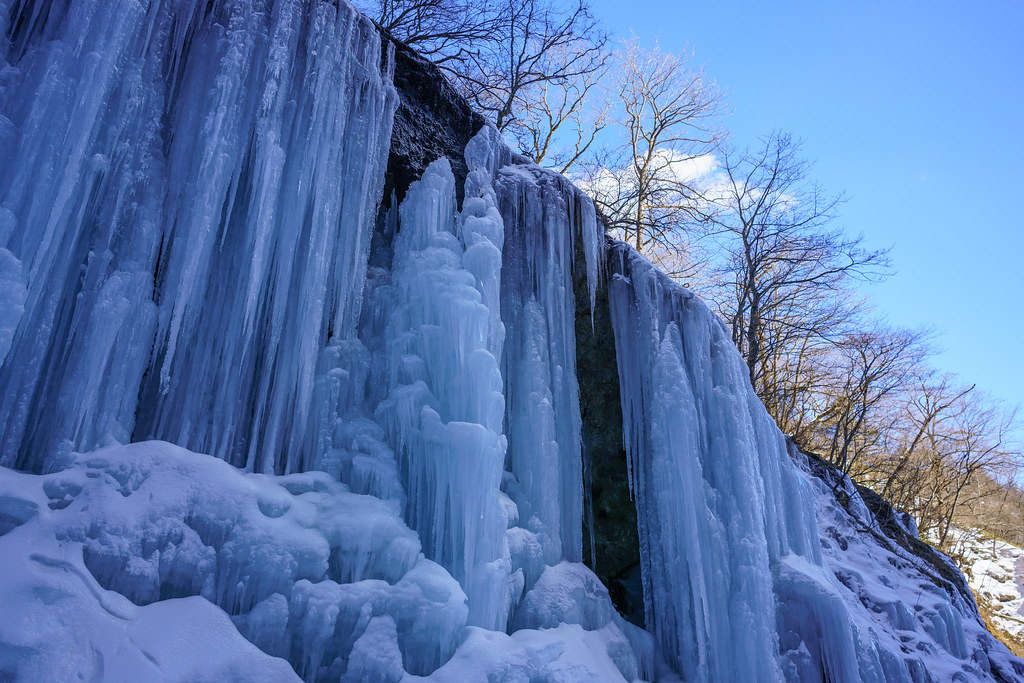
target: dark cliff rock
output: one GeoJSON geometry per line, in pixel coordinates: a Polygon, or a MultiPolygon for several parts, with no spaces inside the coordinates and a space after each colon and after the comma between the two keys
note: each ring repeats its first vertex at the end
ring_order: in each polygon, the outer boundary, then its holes
{"type": "Polygon", "coordinates": [[[410,183],[418,179],[428,164],[443,156],[449,158],[456,181],[456,189],[459,206],[462,202],[463,184],[468,170],[463,157],[466,145],[485,123],[485,119],[471,108],[437,67],[400,41],[383,34],[383,54],[387,55],[389,43],[394,49],[394,83],[399,95],[399,105],[395,115],[381,211],[390,208],[392,195],[400,202],[410,183]]]}
{"type": "Polygon", "coordinates": [[[577,244],[574,289],[576,301],[576,347],[582,423],[585,504],[584,517],[584,561],[606,585],[615,606],[626,619],[639,626],[644,627],[644,609],[639,550],[639,540],[636,507],[628,483],[627,456],[623,445],[622,418],[615,347],[608,300],[607,277],[602,274],[593,311],[591,311],[581,245],[577,244]]]}

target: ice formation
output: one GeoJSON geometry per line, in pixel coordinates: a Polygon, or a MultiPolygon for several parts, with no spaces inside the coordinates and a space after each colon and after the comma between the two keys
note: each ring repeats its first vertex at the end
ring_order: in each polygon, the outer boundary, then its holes
{"type": "MultiPolygon", "coordinates": [[[[426,555],[444,564],[466,587],[474,624],[494,630],[507,622],[509,559],[504,533],[508,522],[499,501],[506,443],[502,432],[503,396],[498,363],[504,332],[497,309],[503,234],[487,167],[488,145],[473,145],[484,148],[480,159],[467,150],[470,173],[479,186],[467,193],[462,214],[455,213],[455,179],[445,158],[432,163],[409,189],[400,209],[400,231],[395,238],[391,284],[374,292],[387,311],[382,357],[389,394],[374,410],[394,451],[407,495],[407,520],[420,533],[426,555]]],[[[494,129],[485,129],[473,142],[485,141],[494,129]]]]}
{"type": "Polygon", "coordinates": [[[612,277],[609,294],[620,377],[625,437],[630,460],[630,479],[636,498],[641,536],[645,605],[650,625],[687,680],[721,680],[733,674],[737,680],[772,680],[780,678],[772,574],[782,556],[793,553],[818,561],[814,515],[789,463],[784,439],[744,379],[743,363],[724,328],[702,303],[622,244],[611,253],[612,277]],[[678,591],[679,584],[691,585],[691,591],[678,591]]]}
{"type": "Polygon", "coordinates": [[[463,159],[438,158],[380,209],[398,96],[391,44],[345,2],[334,0],[39,0],[0,1],[0,402],[0,680],[547,680],[998,680],[1024,677],[1024,665],[988,637],[960,586],[884,534],[847,479],[830,479],[788,444],[757,400],[727,335],[705,306],[623,244],[607,248],[593,204],[565,179],[515,159],[492,126],[469,132],[463,159]],[[583,564],[585,497],[576,339],[577,301],[592,309],[609,299],[632,490],[637,507],[646,630],[624,620],[598,577],[583,564]]]}
{"type": "Polygon", "coordinates": [[[328,339],[346,339],[354,333],[374,213],[381,188],[396,94],[381,66],[380,39],[373,25],[344,2],[226,0],[218,2],[1,1],[0,12],[10,39],[1,44],[0,243],[4,243],[2,285],[6,291],[25,283],[24,309],[0,375],[0,464],[40,471],[57,451],[84,450],[131,439],[163,438],[258,472],[297,471],[310,456],[311,399],[318,353],[328,339]]]}
{"type": "Polygon", "coordinates": [[[621,242],[611,249],[609,296],[615,339],[631,485],[637,500],[647,624],[666,657],[687,680],[783,680],[900,681],[1012,679],[1024,675],[1022,663],[1012,661],[980,625],[975,607],[955,584],[935,577],[935,570],[885,536],[849,479],[837,475],[830,483],[793,464],[807,461],[778,430],[744,377],[745,367],[723,324],[687,289],[678,285],[621,242]]]}

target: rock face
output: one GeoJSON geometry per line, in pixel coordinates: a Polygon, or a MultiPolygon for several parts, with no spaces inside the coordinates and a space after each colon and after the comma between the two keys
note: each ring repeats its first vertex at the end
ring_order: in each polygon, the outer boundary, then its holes
{"type": "Polygon", "coordinates": [[[959,572],[879,500],[787,443],[754,395],[735,347],[708,308],[626,245],[606,239],[591,201],[565,178],[523,162],[431,65],[338,0],[116,0],[0,0],[0,264],[0,603],[9,608],[0,626],[0,680],[62,680],[139,672],[154,680],[382,680],[517,680],[870,681],[1021,680],[1024,667],[984,631],[959,572]]]}
{"type": "MultiPolygon", "coordinates": [[[[595,304],[591,309],[585,279],[576,278],[576,313],[577,367],[579,372],[584,464],[585,507],[584,512],[584,561],[607,586],[614,606],[631,622],[642,627],[645,622],[637,515],[628,477],[628,462],[623,440],[620,392],[608,298],[609,272],[604,272],[597,289],[595,304]]],[[[583,257],[580,249],[576,256],[579,263],[583,257]]]]}
{"type": "Polygon", "coordinates": [[[468,170],[462,154],[470,140],[483,126],[486,120],[459,95],[437,67],[400,41],[382,33],[383,54],[391,55],[394,84],[400,95],[398,107],[395,113],[383,193],[382,210],[390,209],[392,193],[401,201],[409,185],[419,178],[430,163],[442,157],[449,159],[456,182],[457,203],[462,206],[463,186],[468,170]]]}

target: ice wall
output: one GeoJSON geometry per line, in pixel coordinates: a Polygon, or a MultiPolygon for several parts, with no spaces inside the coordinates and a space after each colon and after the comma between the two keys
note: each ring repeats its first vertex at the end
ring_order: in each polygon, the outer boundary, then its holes
{"type": "Polygon", "coordinates": [[[741,358],[722,323],[690,291],[672,281],[624,243],[616,243],[609,255],[609,298],[617,355],[625,437],[639,524],[646,619],[666,658],[688,681],[745,681],[808,680],[865,681],[995,680],[1024,673],[1024,663],[1012,663],[1009,653],[991,643],[971,605],[954,584],[884,534],[850,481],[838,475],[828,482],[811,473],[804,456],[782,435],[754,393],[741,358]]]}
{"type": "Polygon", "coordinates": [[[363,368],[338,370],[338,377],[369,377],[358,395],[337,404],[324,469],[336,461],[341,478],[360,491],[370,491],[361,482],[394,478],[394,483],[377,489],[399,491],[406,521],[421,534],[425,554],[450,570],[468,592],[471,624],[502,630],[513,620],[516,605],[549,565],[581,556],[582,494],[578,385],[575,371],[573,273],[574,244],[586,254],[579,277],[596,287],[600,236],[592,204],[561,178],[541,171],[508,165],[510,156],[494,127],[486,126],[470,141],[465,153],[467,173],[461,210],[456,204],[456,182],[447,159],[436,160],[407,191],[399,207],[386,216],[378,252],[373,256],[360,332],[363,368]],[[351,437],[355,423],[380,425],[372,440],[356,443],[351,437]]]}
{"type": "Polygon", "coordinates": [[[131,439],[162,438],[257,471],[295,471],[313,456],[312,405],[318,358],[327,342],[353,336],[365,272],[371,225],[380,194],[396,94],[381,66],[380,37],[373,25],[344,2],[227,0],[211,4],[202,0],[33,2],[0,0],[0,14],[12,36],[0,49],[0,287],[15,294],[0,328],[0,350],[6,351],[0,371],[0,463],[40,471],[56,451],[83,450],[131,439]]]}
{"type": "Polygon", "coordinates": [[[575,305],[573,290],[573,255],[577,246],[584,254],[585,277],[593,300],[603,253],[598,247],[601,236],[592,202],[561,177],[535,169],[505,166],[496,182],[505,228],[505,248],[502,272],[502,314],[508,334],[503,366],[506,383],[506,422],[509,439],[509,469],[516,479],[511,491],[523,523],[539,536],[547,563],[552,564],[560,558],[582,561],[583,498],[579,390],[576,374],[575,305]]]}
{"type": "Polygon", "coordinates": [[[670,280],[622,243],[611,252],[610,301],[618,362],[626,442],[641,534],[641,560],[648,627],[656,634],[670,659],[689,680],[779,680],[773,571],[781,556],[792,552],[818,559],[814,515],[789,463],[784,439],[750,388],[736,349],[718,319],[691,293],[670,280]]]}
{"type": "Polygon", "coordinates": [[[433,162],[409,189],[400,207],[399,232],[395,239],[390,287],[375,293],[385,299],[384,349],[378,355],[389,392],[374,411],[395,454],[408,501],[406,519],[420,534],[426,555],[443,564],[465,586],[471,608],[471,623],[491,629],[502,628],[508,619],[510,562],[504,534],[508,520],[498,501],[507,440],[502,432],[503,407],[502,380],[498,364],[505,331],[498,312],[503,225],[491,187],[492,157],[498,141],[497,131],[486,127],[470,144],[466,157],[471,172],[462,213],[455,211],[455,179],[446,158],[433,162]]]}

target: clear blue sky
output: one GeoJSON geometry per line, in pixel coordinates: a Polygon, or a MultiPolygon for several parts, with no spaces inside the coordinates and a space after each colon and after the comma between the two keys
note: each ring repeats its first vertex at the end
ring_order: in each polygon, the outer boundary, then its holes
{"type": "Polygon", "coordinates": [[[1024,306],[1020,293],[1024,253],[1024,1],[983,2],[853,2],[716,2],[592,0],[592,8],[614,34],[627,37],[631,28],[644,41],[657,37],[664,51],[690,50],[726,92],[732,112],[723,122],[739,145],[752,144],[758,136],[779,128],[805,140],[805,155],[817,162],[812,173],[829,191],[850,194],[841,222],[853,233],[863,233],[870,246],[891,246],[896,275],[870,291],[893,325],[936,327],[938,345],[944,349],[934,364],[1014,404],[1024,404],[1024,306]]]}

